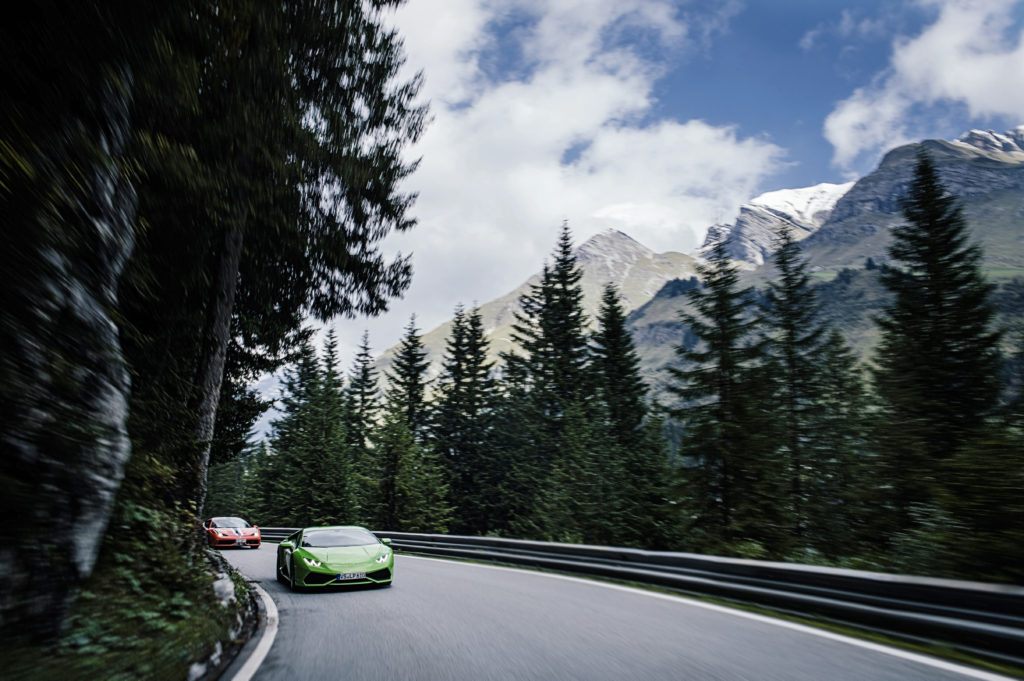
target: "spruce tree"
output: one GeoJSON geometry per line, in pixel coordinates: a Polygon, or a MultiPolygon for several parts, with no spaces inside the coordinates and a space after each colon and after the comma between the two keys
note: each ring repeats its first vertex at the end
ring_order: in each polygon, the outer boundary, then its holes
{"type": "Polygon", "coordinates": [[[374,457],[377,463],[377,487],[380,505],[377,521],[382,529],[404,529],[399,516],[404,511],[402,506],[409,505],[409,512],[419,519],[418,525],[428,522],[423,516],[436,500],[445,498],[448,490],[430,488],[432,482],[445,483],[442,473],[433,474],[436,466],[431,452],[422,447],[426,434],[425,373],[429,363],[413,317],[407,326],[391,370],[387,374],[388,384],[385,392],[384,421],[375,427],[373,438],[374,457]],[[414,509],[421,507],[423,512],[418,514],[414,509]]]}
{"type": "Polygon", "coordinates": [[[464,311],[460,306],[456,310],[439,378],[430,428],[430,444],[447,469],[454,508],[451,529],[456,534],[483,534],[495,528],[500,515],[495,508],[498,502],[498,484],[505,474],[505,462],[494,454],[493,444],[495,385],[491,375],[492,365],[487,356],[488,347],[479,310],[464,311]]]}
{"type": "Polygon", "coordinates": [[[396,529],[408,532],[445,533],[449,531],[453,508],[450,502],[450,490],[445,469],[433,450],[416,442],[402,423],[385,424],[385,429],[390,429],[387,446],[394,446],[398,451],[398,467],[395,481],[396,503],[396,529]]]}
{"type": "Polygon", "coordinates": [[[427,353],[415,324],[415,314],[407,325],[390,371],[386,374],[388,385],[385,396],[387,410],[395,416],[404,420],[413,436],[418,442],[422,442],[425,436],[426,416],[425,394],[426,390],[426,371],[429,365],[427,353]]]}
{"type": "Polygon", "coordinates": [[[882,335],[875,357],[874,385],[881,402],[879,451],[884,454],[896,530],[904,530],[911,527],[913,507],[929,507],[950,481],[942,466],[980,433],[994,409],[998,395],[999,356],[997,350],[1000,334],[992,329],[994,309],[989,299],[992,288],[980,273],[981,247],[970,243],[968,227],[956,199],[945,191],[931,158],[922,150],[918,155],[909,194],[903,203],[905,223],[893,229],[889,254],[896,264],[881,271],[881,282],[894,296],[877,321],[882,335]]]}
{"type": "Polygon", "coordinates": [[[531,527],[539,539],[572,543],[613,544],[613,533],[620,529],[616,519],[620,514],[610,492],[612,486],[621,483],[623,471],[618,460],[610,455],[608,443],[609,435],[605,422],[591,418],[592,408],[579,401],[568,404],[564,415],[561,436],[561,451],[538,495],[537,512],[530,517],[531,527]]]}
{"type": "Polygon", "coordinates": [[[432,451],[416,442],[401,414],[390,412],[374,431],[374,445],[380,465],[381,476],[378,488],[380,507],[376,521],[381,529],[416,532],[446,532],[451,518],[451,507],[448,501],[448,489],[444,469],[432,451]]]}
{"type": "Polygon", "coordinates": [[[268,441],[264,439],[250,448],[244,456],[245,466],[240,507],[237,512],[254,524],[269,526],[279,525],[272,500],[275,496],[272,490],[275,479],[272,474],[270,460],[273,455],[268,445],[268,441]]]}
{"type": "Polygon", "coordinates": [[[818,390],[817,379],[823,369],[823,345],[826,329],[819,317],[820,307],[811,284],[806,260],[801,256],[799,244],[788,226],[783,226],[777,236],[773,260],[779,278],[769,283],[762,309],[764,325],[766,358],[772,370],[778,395],[778,428],[786,470],[791,528],[798,541],[805,534],[809,521],[807,478],[817,469],[828,452],[816,446],[815,437],[820,431],[817,424],[818,390]]]}
{"type": "Polygon", "coordinates": [[[683,422],[685,431],[680,453],[687,463],[683,466],[680,504],[687,517],[685,532],[690,549],[704,551],[727,551],[758,555],[777,555],[784,550],[784,537],[780,527],[781,471],[776,457],[772,425],[766,406],[771,404],[770,384],[765,375],[763,349],[758,337],[761,321],[752,313],[749,289],[740,288],[736,267],[729,262],[724,238],[713,247],[708,264],[697,267],[704,287],[687,292],[694,312],[680,312],[680,318],[700,341],[696,347],[677,346],[678,365],[666,369],[672,381],[666,388],[680,401],[671,413],[683,422]]]}
{"type": "Polygon", "coordinates": [[[866,554],[879,538],[873,520],[877,515],[879,481],[874,472],[876,457],[867,446],[868,400],[863,377],[855,355],[838,331],[831,329],[823,343],[816,382],[816,409],[813,422],[814,462],[806,474],[805,540],[807,545],[831,559],[866,554]]]}
{"type": "Polygon", "coordinates": [[[337,343],[333,332],[328,332],[322,358],[317,358],[309,341],[303,345],[298,363],[286,375],[283,383],[282,416],[273,422],[269,453],[265,451],[258,463],[257,473],[266,489],[259,491],[261,511],[278,517],[273,521],[287,525],[340,524],[351,522],[358,516],[358,491],[351,448],[346,436],[344,387],[337,360],[337,343]]]}
{"type": "Polygon", "coordinates": [[[271,423],[270,446],[274,453],[270,463],[270,471],[275,479],[269,501],[283,525],[298,526],[310,524],[309,503],[307,486],[309,479],[308,459],[315,445],[316,431],[315,403],[320,381],[320,369],[312,344],[307,340],[301,348],[298,361],[285,375],[282,381],[281,417],[271,423]]]}
{"type": "Polygon", "coordinates": [[[591,366],[597,386],[596,391],[606,406],[608,417],[613,425],[614,436],[623,445],[630,443],[634,433],[642,423],[647,412],[646,404],[647,388],[640,374],[639,366],[640,360],[626,326],[626,317],[617,288],[609,282],[604,288],[598,318],[598,331],[593,335],[591,366]]]}
{"type": "Polygon", "coordinates": [[[490,459],[495,465],[498,491],[488,508],[489,525],[502,535],[535,538],[541,536],[530,526],[529,519],[538,500],[539,487],[551,469],[547,453],[540,450],[537,443],[542,441],[543,429],[543,415],[531,399],[530,385],[525,358],[514,353],[502,353],[503,363],[494,398],[493,427],[490,459]]]}
{"type": "Polygon", "coordinates": [[[595,383],[595,391],[607,429],[604,459],[599,471],[608,485],[603,492],[608,505],[604,520],[608,542],[652,548],[664,546],[667,518],[667,490],[670,472],[668,468],[665,443],[656,424],[661,422],[650,417],[646,401],[647,388],[640,374],[640,360],[626,326],[626,316],[617,290],[611,283],[604,288],[598,320],[598,329],[592,340],[590,367],[595,383]]]}
{"type": "Polygon", "coordinates": [[[321,373],[310,405],[312,413],[312,438],[303,464],[307,474],[310,515],[310,524],[330,525],[352,523],[358,515],[358,487],[353,473],[355,464],[346,431],[346,403],[343,378],[338,365],[338,353],[336,336],[332,328],[326,338],[321,363],[321,373]]]}
{"type": "Polygon", "coordinates": [[[513,338],[526,355],[522,357],[512,354],[506,356],[506,373],[519,378],[529,404],[526,409],[515,408],[524,419],[518,426],[528,433],[531,443],[527,450],[517,452],[509,473],[511,485],[525,495],[513,501],[518,507],[512,523],[512,531],[522,534],[536,533],[547,522],[538,502],[537,480],[551,488],[550,475],[565,446],[565,414],[570,405],[580,405],[593,399],[587,368],[588,350],[581,284],[582,272],[573,252],[571,233],[567,224],[563,224],[555,250],[553,265],[545,266],[540,282],[531,286],[530,291],[520,297],[521,313],[516,314],[513,338]]]}
{"type": "Polygon", "coordinates": [[[359,349],[353,362],[346,387],[346,432],[354,463],[354,474],[357,484],[356,500],[360,511],[360,523],[373,525],[379,517],[380,503],[377,486],[382,474],[371,440],[371,436],[381,410],[377,370],[374,366],[369,344],[368,332],[364,332],[359,349]]]}

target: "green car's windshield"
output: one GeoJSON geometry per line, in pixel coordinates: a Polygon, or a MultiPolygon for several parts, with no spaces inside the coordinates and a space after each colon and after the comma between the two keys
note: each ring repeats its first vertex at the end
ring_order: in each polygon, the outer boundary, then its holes
{"type": "Polygon", "coordinates": [[[347,528],[343,529],[326,529],[306,531],[303,535],[301,546],[306,547],[337,547],[360,546],[378,543],[377,538],[369,531],[357,528],[347,528]]]}

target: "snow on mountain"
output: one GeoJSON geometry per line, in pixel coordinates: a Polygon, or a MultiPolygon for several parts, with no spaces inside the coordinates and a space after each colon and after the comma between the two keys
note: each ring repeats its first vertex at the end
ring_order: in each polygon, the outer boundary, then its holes
{"type": "Polygon", "coordinates": [[[810,187],[795,189],[785,189],[765,193],[751,200],[750,204],[760,206],[785,215],[789,219],[798,224],[814,228],[821,226],[839,199],[854,185],[853,181],[842,184],[821,183],[810,187]]]}
{"type": "Polygon", "coordinates": [[[1005,161],[1019,161],[1024,160],[1024,124],[1004,133],[999,133],[991,131],[971,130],[952,143],[959,145],[970,147],[1005,161]]]}
{"type": "Polygon", "coordinates": [[[828,218],[837,202],[855,183],[841,184],[823,183],[806,188],[777,190],[760,195],[741,207],[735,222],[730,225],[716,225],[710,228],[704,244],[697,253],[704,258],[715,243],[724,238],[730,238],[728,249],[731,258],[754,267],[764,264],[774,250],[773,244],[779,229],[783,225],[788,225],[800,239],[816,231],[828,218]]]}

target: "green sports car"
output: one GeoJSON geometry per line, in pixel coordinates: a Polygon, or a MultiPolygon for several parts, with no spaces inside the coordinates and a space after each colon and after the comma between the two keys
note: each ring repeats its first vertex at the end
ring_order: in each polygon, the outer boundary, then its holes
{"type": "Polygon", "coordinates": [[[393,578],[394,554],[387,538],[382,541],[365,528],[354,526],[307,527],[290,535],[278,544],[276,573],[278,581],[286,584],[293,590],[299,587],[318,587],[360,584],[390,586],[393,578]]]}

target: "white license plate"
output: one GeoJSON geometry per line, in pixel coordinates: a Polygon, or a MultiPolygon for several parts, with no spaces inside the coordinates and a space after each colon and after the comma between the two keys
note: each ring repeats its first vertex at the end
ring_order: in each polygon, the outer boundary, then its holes
{"type": "Polygon", "coordinates": [[[343,581],[361,579],[365,579],[366,573],[364,572],[357,573],[342,573],[338,574],[337,579],[339,581],[343,581]]]}
{"type": "Polygon", "coordinates": [[[246,540],[242,538],[239,538],[235,540],[236,545],[244,545],[246,544],[246,540]]]}

